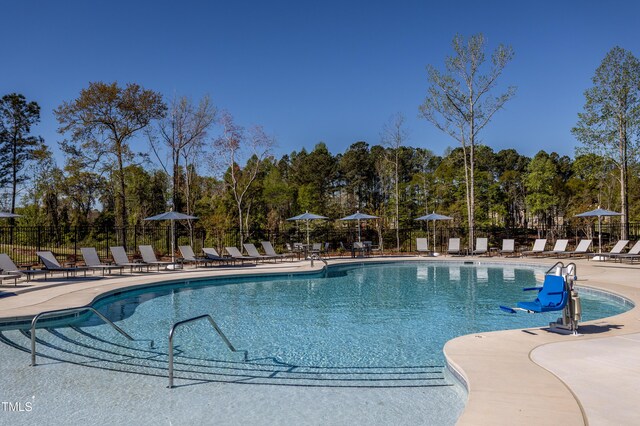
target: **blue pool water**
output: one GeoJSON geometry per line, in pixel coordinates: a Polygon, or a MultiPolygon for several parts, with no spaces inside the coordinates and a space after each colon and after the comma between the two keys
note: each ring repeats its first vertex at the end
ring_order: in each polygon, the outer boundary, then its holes
{"type": "MultiPolygon", "coordinates": [[[[440,365],[444,363],[442,348],[447,341],[457,336],[484,331],[543,326],[556,319],[558,314],[507,314],[497,308],[501,304],[513,306],[517,301],[535,299],[533,292],[523,293],[521,288],[536,286],[536,272],[541,278],[541,271],[525,268],[407,263],[332,267],[328,277],[284,277],[217,281],[201,282],[191,287],[182,284],[163,287],[154,292],[145,291],[99,302],[99,309],[127,330],[135,330],[138,335],[155,340],[160,347],[166,347],[168,331],[174,322],[205,313],[212,315],[236,348],[247,350],[250,358],[271,360],[288,365],[322,367],[403,367],[440,365]]],[[[176,341],[184,351],[196,357],[208,356],[217,359],[234,359],[222,342],[213,336],[206,323],[189,325],[177,334],[176,341]]],[[[584,321],[622,313],[626,308],[607,299],[582,295],[584,321]]]]}

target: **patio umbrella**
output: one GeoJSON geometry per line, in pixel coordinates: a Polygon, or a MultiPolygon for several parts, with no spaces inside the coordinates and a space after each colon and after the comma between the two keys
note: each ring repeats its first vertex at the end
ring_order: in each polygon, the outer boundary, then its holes
{"type": "Polygon", "coordinates": [[[347,221],[357,220],[358,232],[358,242],[361,242],[361,237],[360,220],[377,219],[378,217],[376,216],[365,214],[358,211],[356,213],[346,217],[340,219],[338,220],[347,221]]]}
{"type": "Polygon", "coordinates": [[[14,218],[21,217],[21,215],[12,213],[4,212],[0,212],[0,218],[14,218]]]}
{"type": "Polygon", "coordinates": [[[576,215],[576,217],[592,217],[597,216],[598,218],[599,245],[599,253],[602,253],[601,248],[601,221],[603,216],[620,216],[623,214],[598,207],[597,209],[589,211],[576,215]]]}
{"type": "Polygon", "coordinates": [[[171,224],[171,255],[172,263],[175,263],[175,237],[174,239],[175,231],[175,225],[174,221],[177,220],[193,219],[197,219],[197,217],[177,212],[171,211],[167,212],[154,216],[143,219],[146,220],[170,220],[171,224]]]}
{"type": "Polygon", "coordinates": [[[309,221],[311,220],[322,219],[327,219],[327,217],[311,213],[310,214],[307,210],[306,212],[300,215],[292,217],[287,219],[289,221],[299,221],[303,220],[306,221],[306,233],[307,245],[311,244],[310,243],[309,234],[309,221]]]}
{"type": "MultiPolygon", "coordinates": [[[[436,233],[435,231],[436,221],[441,220],[451,220],[454,218],[447,216],[443,215],[432,212],[433,213],[414,219],[416,220],[425,221],[429,221],[429,220],[433,221],[433,248],[435,252],[436,240],[436,233]]],[[[429,229],[427,224],[427,226],[427,233],[429,229]]]]}

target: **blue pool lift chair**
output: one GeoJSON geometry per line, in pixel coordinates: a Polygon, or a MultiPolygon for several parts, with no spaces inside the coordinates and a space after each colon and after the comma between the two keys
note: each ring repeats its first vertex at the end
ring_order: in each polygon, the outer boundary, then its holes
{"type": "Polygon", "coordinates": [[[558,311],[562,311],[561,316],[554,322],[549,323],[549,330],[563,334],[570,333],[577,336],[578,323],[581,319],[582,313],[580,299],[577,291],[573,285],[576,278],[576,265],[571,263],[565,267],[562,262],[557,262],[547,273],[542,287],[523,288],[524,291],[538,291],[537,298],[533,301],[518,302],[516,307],[499,306],[501,310],[511,313],[522,311],[530,313],[540,313],[558,311]]]}
{"type": "Polygon", "coordinates": [[[563,310],[565,307],[569,298],[569,292],[563,276],[553,275],[546,275],[545,280],[542,287],[525,288],[524,291],[538,291],[538,296],[534,301],[528,302],[518,302],[517,307],[523,310],[534,313],[538,313],[563,310]]]}

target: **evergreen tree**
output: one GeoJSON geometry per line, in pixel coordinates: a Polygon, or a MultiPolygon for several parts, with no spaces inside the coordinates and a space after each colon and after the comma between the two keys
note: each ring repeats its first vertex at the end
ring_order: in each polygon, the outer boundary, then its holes
{"type": "Polygon", "coordinates": [[[628,195],[629,163],[634,159],[638,145],[638,132],[640,128],[640,62],[631,52],[616,46],[606,55],[592,79],[594,86],[585,91],[586,100],[583,112],[578,114],[579,120],[572,132],[583,145],[578,153],[596,153],[614,161],[619,171],[621,218],[621,239],[627,239],[629,214],[628,195]]]}
{"type": "Polygon", "coordinates": [[[0,187],[10,186],[10,212],[15,213],[19,185],[29,180],[31,176],[24,171],[30,162],[44,159],[50,155],[42,137],[31,135],[31,127],[40,121],[40,107],[35,101],[27,102],[25,97],[20,94],[13,93],[3,96],[0,100],[0,187]]]}

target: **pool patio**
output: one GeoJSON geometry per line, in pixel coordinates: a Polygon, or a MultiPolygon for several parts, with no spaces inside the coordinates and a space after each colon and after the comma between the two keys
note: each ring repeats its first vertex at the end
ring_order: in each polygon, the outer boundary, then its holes
{"type": "MultiPolygon", "coordinates": [[[[540,328],[472,334],[449,340],[444,350],[449,363],[467,383],[470,398],[457,424],[633,424],[640,415],[635,396],[640,392],[640,319],[635,308],[615,317],[581,324],[580,336],[559,335],[540,328]]],[[[304,389],[257,386],[255,391],[247,392],[247,386],[215,386],[228,417],[215,419],[217,423],[247,422],[325,424],[396,424],[411,423],[420,417],[419,407],[407,412],[402,405],[403,398],[423,397],[421,390],[366,390],[304,389]],[[267,414],[273,406],[290,408],[267,414]],[[226,412],[232,408],[240,411],[235,417],[226,412]],[[234,395],[234,402],[224,396],[234,395]]],[[[265,264],[257,267],[193,269],[183,272],[168,272],[90,280],[40,281],[0,287],[5,296],[0,298],[0,319],[26,318],[43,311],[88,305],[98,296],[134,286],[146,286],[160,281],[194,279],[215,275],[312,272],[325,266],[317,261],[312,269],[307,261],[291,263],[265,264]]],[[[578,286],[598,288],[624,296],[637,305],[640,301],[640,266],[577,260],[578,286]]],[[[554,264],[554,259],[457,258],[441,257],[435,260],[451,260],[529,264],[554,264]]],[[[433,261],[435,258],[413,257],[355,259],[359,262],[403,260],[433,261]]],[[[34,374],[25,352],[23,366],[6,366],[18,375],[34,374]]],[[[149,398],[146,390],[139,398],[122,401],[123,407],[143,407],[149,398]]],[[[28,422],[29,413],[4,413],[0,416],[11,416],[11,421],[28,422]]],[[[171,405],[171,391],[161,389],[157,400],[171,405]]],[[[96,404],[96,411],[107,410],[103,414],[117,422],[120,415],[96,404]]],[[[355,260],[331,258],[329,264],[351,262],[355,260]]],[[[213,404],[194,397],[194,402],[206,407],[213,404]]],[[[60,414],[64,404],[73,405],[75,401],[58,401],[60,414]]],[[[100,381],[110,372],[93,372],[100,381]]],[[[58,378],[72,388],[72,378],[58,378]]],[[[200,412],[194,419],[212,420],[200,412]]],[[[140,386],[147,388],[150,384],[141,379],[140,386]]],[[[174,407],[180,412],[189,407],[174,407]]],[[[108,392],[108,383],[101,386],[108,392]]],[[[5,399],[12,395],[1,395],[5,399]]]]}

